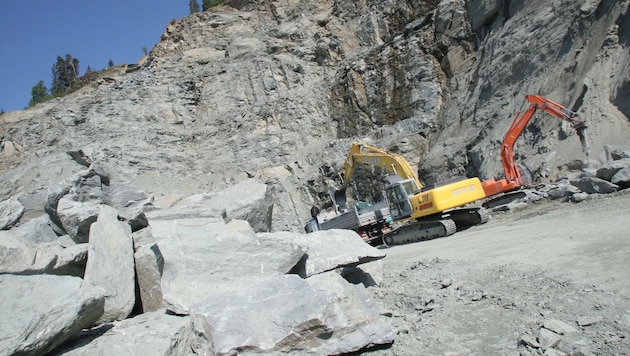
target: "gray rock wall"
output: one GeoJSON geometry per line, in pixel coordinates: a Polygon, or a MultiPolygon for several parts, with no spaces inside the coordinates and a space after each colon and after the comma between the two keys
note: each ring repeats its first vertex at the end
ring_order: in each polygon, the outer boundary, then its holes
{"type": "MultiPolygon", "coordinates": [[[[31,202],[42,197],[40,176],[55,183],[86,162],[78,153],[111,165],[152,196],[174,192],[185,195],[216,192],[252,178],[268,185],[274,194],[271,230],[301,230],[312,202],[325,203],[326,177],[323,166],[339,172],[351,140],[359,140],[402,153],[419,171],[426,184],[460,175],[479,176],[483,179],[500,176],[499,143],[527,93],[544,95],[576,111],[588,122],[593,163],[601,162],[603,144],[623,145],[630,137],[626,86],[628,49],[627,0],[551,1],[452,1],[411,2],[399,0],[345,3],[331,0],[262,3],[245,0],[167,23],[161,40],[135,72],[116,67],[109,78],[71,95],[47,102],[25,111],[7,113],[1,116],[3,141],[0,199],[20,193],[31,202]]],[[[534,171],[552,169],[574,159],[585,159],[574,132],[558,120],[543,113],[533,121],[517,143],[517,156],[534,171]]]]}

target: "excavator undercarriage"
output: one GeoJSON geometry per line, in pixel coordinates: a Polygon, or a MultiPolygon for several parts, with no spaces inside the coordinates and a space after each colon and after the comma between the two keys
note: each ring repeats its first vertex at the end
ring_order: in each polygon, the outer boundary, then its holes
{"type": "Polygon", "coordinates": [[[394,226],[392,232],[383,236],[383,244],[387,246],[392,246],[434,239],[451,235],[458,231],[466,229],[472,226],[486,223],[489,219],[489,215],[486,209],[482,208],[462,208],[428,216],[418,219],[407,220],[394,226]]]}

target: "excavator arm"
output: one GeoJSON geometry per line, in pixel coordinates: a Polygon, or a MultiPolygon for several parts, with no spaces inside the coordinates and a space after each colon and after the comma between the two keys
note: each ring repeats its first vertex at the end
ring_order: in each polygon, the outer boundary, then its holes
{"type": "Polygon", "coordinates": [[[423,187],[419,179],[414,170],[406,159],[399,155],[387,152],[378,148],[356,142],[353,142],[347,157],[344,163],[344,176],[342,189],[345,189],[353,176],[359,164],[365,164],[380,167],[386,169],[393,175],[397,175],[404,179],[414,179],[419,189],[423,187]]]}
{"type": "Polygon", "coordinates": [[[505,174],[505,179],[497,181],[493,179],[481,183],[488,196],[516,189],[527,183],[523,178],[517,164],[514,162],[514,144],[535,113],[539,110],[543,111],[564,121],[568,121],[576,131],[582,144],[583,150],[588,158],[588,143],[585,132],[586,126],[584,122],[577,119],[577,114],[558,103],[538,95],[526,95],[525,98],[530,104],[528,108],[522,116],[520,110],[516,115],[511,124],[503,140],[501,147],[501,158],[505,174]]]}

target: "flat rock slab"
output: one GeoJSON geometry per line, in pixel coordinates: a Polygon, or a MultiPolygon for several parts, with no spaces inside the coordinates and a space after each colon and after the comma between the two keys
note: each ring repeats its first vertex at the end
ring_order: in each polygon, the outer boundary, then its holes
{"type": "Polygon", "coordinates": [[[361,302],[344,294],[340,295],[326,290],[315,288],[306,281],[295,275],[277,276],[264,282],[234,292],[212,297],[192,306],[191,312],[194,322],[208,325],[206,337],[213,342],[214,350],[217,355],[230,355],[239,352],[255,354],[277,354],[295,352],[303,354],[337,354],[359,350],[366,346],[394,340],[392,330],[386,323],[371,323],[375,320],[361,302]],[[342,300],[353,300],[344,305],[342,300]]]}
{"type": "Polygon", "coordinates": [[[180,214],[168,214],[162,211],[157,215],[148,214],[151,230],[164,259],[164,267],[162,281],[163,304],[177,312],[186,313],[190,305],[211,296],[241,289],[270,277],[288,273],[300,260],[306,251],[303,247],[289,242],[257,238],[254,234],[231,230],[220,217],[196,218],[172,218],[180,214]]]}
{"type": "Polygon", "coordinates": [[[296,271],[301,277],[306,278],[316,274],[321,273],[342,267],[355,266],[384,258],[386,254],[364,242],[358,234],[350,230],[344,230],[337,229],[333,230],[318,231],[310,234],[304,234],[288,232],[260,233],[257,235],[264,240],[277,240],[291,242],[302,246],[307,250],[307,254],[296,271]]]}
{"type": "Polygon", "coordinates": [[[10,355],[16,354],[25,355],[45,354],[82,329],[92,326],[102,314],[104,309],[104,297],[102,289],[96,287],[77,277],[44,275],[28,276],[0,275],[0,353],[10,355]]]}
{"type": "Polygon", "coordinates": [[[110,324],[106,324],[94,329],[86,330],[55,351],[64,355],[184,355],[190,353],[190,345],[192,338],[192,324],[188,316],[178,316],[166,314],[164,310],[141,314],[132,318],[110,324]]]}

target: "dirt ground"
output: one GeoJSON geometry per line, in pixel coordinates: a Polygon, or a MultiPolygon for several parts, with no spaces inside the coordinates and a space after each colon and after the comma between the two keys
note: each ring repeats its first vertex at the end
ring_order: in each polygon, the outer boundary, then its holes
{"type": "Polygon", "coordinates": [[[398,331],[394,344],[389,348],[367,353],[378,355],[561,355],[630,355],[630,216],[630,189],[608,195],[592,195],[585,202],[573,203],[545,200],[530,204],[519,210],[506,213],[493,213],[489,222],[444,238],[387,248],[384,263],[384,278],[380,286],[368,288],[380,303],[398,331]],[[553,325],[558,323],[574,331],[559,329],[553,325]],[[548,328],[556,331],[549,337],[548,328]]]}

